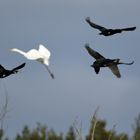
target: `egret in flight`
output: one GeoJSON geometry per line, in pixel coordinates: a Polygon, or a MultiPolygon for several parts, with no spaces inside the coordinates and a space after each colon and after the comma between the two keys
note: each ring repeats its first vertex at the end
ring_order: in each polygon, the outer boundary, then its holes
{"type": "Polygon", "coordinates": [[[25,63],[22,64],[16,67],[11,70],[9,70],[5,69],[1,64],[0,67],[0,78],[4,78],[12,74],[15,74],[19,72],[18,70],[24,67],[25,65],[25,63]]]}
{"type": "Polygon", "coordinates": [[[44,65],[47,69],[51,77],[54,79],[54,75],[53,74],[50,70],[48,66],[49,66],[49,60],[51,55],[50,51],[41,44],[40,43],[38,50],[34,49],[29,50],[28,52],[25,52],[19,49],[15,48],[14,48],[10,50],[18,53],[22,55],[26,58],[30,60],[35,60],[39,62],[44,65]]]}
{"type": "Polygon", "coordinates": [[[94,61],[93,64],[90,66],[93,67],[97,75],[99,72],[101,67],[109,67],[114,75],[116,75],[119,79],[121,76],[119,69],[117,65],[122,64],[127,65],[131,65],[135,62],[133,61],[130,63],[128,63],[120,62],[120,59],[110,59],[106,58],[94,50],[90,48],[88,44],[86,44],[85,47],[90,55],[95,59],[96,59],[95,63],[94,61]]]}
{"type": "Polygon", "coordinates": [[[136,29],[136,27],[132,27],[117,29],[108,29],[102,26],[96,24],[92,22],[91,22],[89,17],[88,17],[85,19],[88,24],[92,27],[101,31],[99,34],[99,35],[110,36],[118,33],[122,33],[122,31],[132,31],[136,29]]]}

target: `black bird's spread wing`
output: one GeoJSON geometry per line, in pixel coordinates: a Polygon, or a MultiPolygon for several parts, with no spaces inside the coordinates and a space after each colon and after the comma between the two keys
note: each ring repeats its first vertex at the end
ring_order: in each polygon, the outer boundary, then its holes
{"type": "Polygon", "coordinates": [[[85,19],[88,24],[92,27],[101,31],[103,31],[108,30],[106,28],[96,24],[92,22],[91,22],[89,17],[88,17],[85,19]]]}
{"type": "Polygon", "coordinates": [[[109,66],[109,67],[114,75],[116,75],[119,79],[121,76],[119,69],[117,65],[111,65],[113,66],[109,66]]]}
{"type": "Polygon", "coordinates": [[[0,66],[0,74],[4,72],[3,71],[6,69],[1,65],[0,66]]]}
{"type": "Polygon", "coordinates": [[[126,28],[120,29],[123,31],[132,31],[136,29],[136,27],[128,27],[130,28],[126,28]]]}
{"type": "Polygon", "coordinates": [[[0,66],[0,70],[3,69],[1,70],[5,70],[5,69],[1,64],[0,66]]]}
{"type": "Polygon", "coordinates": [[[24,63],[18,66],[11,70],[14,71],[18,70],[24,67],[26,63],[24,63]]]}
{"type": "Polygon", "coordinates": [[[105,59],[105,57],[100,54],[92,49],[90,48],[88,44],[86,44],[85,47],[90,55],[96,59],[96,60],[101,59],[105,59]]]}

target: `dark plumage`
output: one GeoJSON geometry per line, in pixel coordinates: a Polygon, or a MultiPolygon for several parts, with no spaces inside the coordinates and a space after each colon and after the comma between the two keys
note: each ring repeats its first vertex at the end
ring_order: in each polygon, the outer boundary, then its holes
{"type": "Polygon", "coordinates": [[[24,67],[25,65],[25,63],[22,64],[16,67],[11,70],[9,70],[5,69],[1,64],[0,66],[0,78],[4,78],[12,74],[18,73],[18,70],[24,67]]]}
{"type": "Polygon", "coordinates": [[[119,29],[108,29],[99,25],[95,24],[96,23],[91,22],[89,17],[88,17],[85,19],[88,24],[92,27],[101,31],[99,34],[100,35],[109,36],[113,35],[117,33],[121,33],[123,31],[132,31],[136,29],[136,27],[131,27],[119,29]]]}
{"type": "Polygon", "coordinates": [[[115,76],[116,75],[119,79],[121,76],[121,75],[119,71],[119,69],[117,65],[122,64],[128,65],[132,65],[134,62],[134,61],[130,63],[126,63],[120,62],[120,59],[108,59],[103,56],[94,50],[90,48],[88,44],[86,44],[85,47],[90,55],[97,60],[94,62],[92,62],[94,63],[90,66],[93,67],[97,75],[99,72],[101,67],[109,67],[115,76]]]}

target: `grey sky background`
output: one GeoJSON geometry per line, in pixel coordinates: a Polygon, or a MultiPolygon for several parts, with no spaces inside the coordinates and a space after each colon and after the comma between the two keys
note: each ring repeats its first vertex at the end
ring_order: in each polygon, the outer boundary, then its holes
{"type": "Polygon", "coordinates": [[[0,79],[0,101],[3,101],[5,89],[7,90],[9,97],[9,105],[10,111],[5,121],[6,133],[11,137],[15,136],[17,132],[20,132],[24,125],[28,124],[31,128],[36,126],[37,121],[59,132],[66,132],[69,126],[73,123],[76,118],[83,123],[83,132],[87,134],[89,127],[89,122],[91,117],[97,106],[100,106],[100,110],[99,114],[100,118],[105,119],[108,123],[108,128],[111,129],[114,124],[117,124],[116,131],[121,132],[132,133],[131,125],[133,124],[135,118],[140,112],[139,106],[140,92],[139,94],[140,89],[139,85],[140,81],[139,74],[140,76],[139,54],[140,50],[139,46],[139,31],[140,21],[139,16],[140,2],[137,0],[80,0],[58,0],[60,1],[52,0],[0,0],[0,63],[8,69],[20,64],[21,63],[26,62],[26,66],[19,74],[10,76],[4,79],[0,79]],[[85,43],[89,43],[91,47],[99,52],[106,57],[113,58],[121,58],[123,61],[128,62],[133,60],[136,62],[131,66],[119,66],[122,78],[118,79],[113,75],[109,69],[105,68],[101,69],[100,74],[96,75],[94,71],[90,66],[94,60],[87,52],[84,47],[85,43]],[[50,68],[57,79],[52,80],[44,67],[40,64],[36,62],[27,60],[20,55],[9,51],[10,49],[15,47],[25,51],[34,48],[38,49],[39,44],[45,45],[51,52],[50,68]],[[98,36],[99,31],[90,27],[84,20],[88,15],[94,22],[109,28],[117,28],[133,26],[138,28],[132,32],[125,32],[110,37],[98,36]]]}

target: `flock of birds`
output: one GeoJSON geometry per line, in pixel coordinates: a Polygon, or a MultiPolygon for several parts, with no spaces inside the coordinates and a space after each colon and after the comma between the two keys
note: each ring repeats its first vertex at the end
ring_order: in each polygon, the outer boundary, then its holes
{"type": "MultiPolygon", "coordinates": [[[[86,44],[85,47],[89,54],[96,60],[91,66],[92,67],[93,67],[97,75],[99,72],[101,67],[109,67],[115,76],[116,75],[119,79],[121,76],[119,69],[117,65],[122,64],[127,65],[131,65],[135,62],[133,61],[130,63],[125,63],[120,61],[120,59],[110,59],[106,58],[99,53],[94,50],[91,48],[90,48],[89,44],[86,44]]],[[[45,66],[50,75],[53,80],[54,78],[54,74],[50,71],[49,66],[49,61],[51,54],[49,50],[44,46],[41,44],[40,43],[38,50],[34,49],[32,49],[27,52],[25,52],[19,49],[15,48],[11,49],[11,51],[16,52],[22,55],[26,58],[30,60],[35,60],[39,62],[45,66]]],[[[110,36],[115,34],[120,33],[124,31],[132,31],[136,29],[136,27],[132,27],[119,29],[108,29],[102,26],[96,24],[92,22],[91,22],[89,17],[88,17],[85,19],[88,24],[92,27],[99,30],[100,31],[99,35],[110,36]]],[[[5,69],[1,64],[0,66],[0,78],[4,78],[12,74],[18,73],[20,69],[22,69],[25,65],[25,63],[22,64],[16,67],[11,70],[9,70],[5,69]]]]}
{"type": "MultiPolygon", "coordinates": [[[[85,46],[85,47],[90,55],[95,59],[96,59],[95,63],[94,61],[93,64],[90,66],[93,67],[97,75],[99,72],[101,67],[109,67],[114,75],[118,77],[119,79],[121,76],[119,69],[117,65],[122,64],[127,65],[131,65],[135,62],[133,61],[130,63],[125,63],[120,61],[120,59],[110,59],[106,58],[99,53],[92,49],[92,47],[91,49],[87,43],[85,46]]],[[[102,26],[96,24],[92,22],[91,23],[90,17],[88,17],[85,19],[88,24],[92,27],[99,30],[100,31],[102,31],[98,34],[100,35],[109,36],[119,33],[122,33],[122,31],[132,31],[136,29],[136,27],[132,27],[117,29],[108,29],[102,26]]]]}

